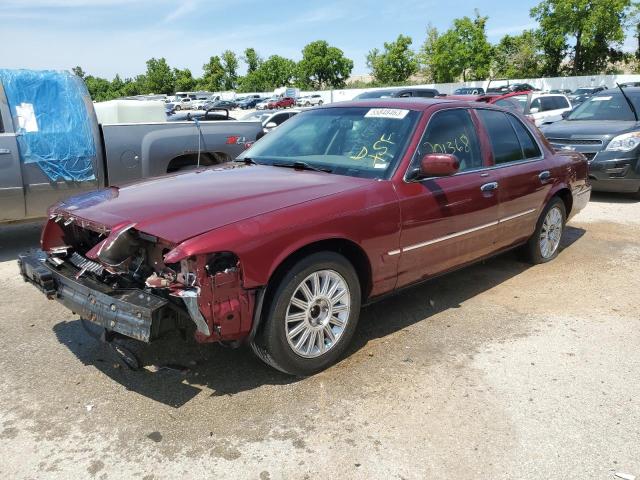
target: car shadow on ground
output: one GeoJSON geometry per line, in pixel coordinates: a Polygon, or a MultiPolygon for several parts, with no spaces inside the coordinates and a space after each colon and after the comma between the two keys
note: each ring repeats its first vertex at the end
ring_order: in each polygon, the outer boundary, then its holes
{"type": "Polygon", "coordinates": [[[640,202],[640,198],[634,198],[631,194],[627,193],[623,193],[603,192],[595,191],[591,193],[590,201],[596,203],[621,204],[631,204],[640,202]]]}
{"type": "Polygon", "coordinates": [[[0,226],[0,262],[10,261],[17,259],[18,254],[39,247],[39,241],[42,228],[42,221],[17,224],[12,224],[0,226]]]}
{"type": "MultiPolygon", "coordinates": [[[[231,395],[266,385],[283,385],[297,382],[301,379],[286,375],[266,366],[254,357],[248,348],[231,349],[216,345],[200,345],[191,340],[184,340],[177,334],[147,345],[131,340],[122,340],[122,344],[136,352],[145,367],[137,372],[121,366],[110,348],[89,335],[79,320],[57,323],[53,329],[57,337],[83,364],[92,366],[129,390],[164,404],[179,408],[207,387],[213,391],[212,396],[231,395]]],[[[346,355],[352,355],[374,339],[384,337],[451,308],[459,308],[463,302],[514,277],[527,270],[531,266],[519,260],[517,252],[508,252],[491,259],[413,287],[364,308],[353,341],[346,355]]],[[[584,236],[585,230],[568,226],[560,248],[565,249],[584,236]]],[[[99,327],[91,326],[93,335],[99,334],[99,327]]]]}

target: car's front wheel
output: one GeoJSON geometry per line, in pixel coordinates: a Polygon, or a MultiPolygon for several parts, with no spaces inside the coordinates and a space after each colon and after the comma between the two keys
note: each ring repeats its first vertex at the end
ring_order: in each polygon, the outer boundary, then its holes
{"type": "Polygon", "coordinates": [[[564,230],[566,219],[566,210],[564,202],[558,197],[553,197],[546,206],[539,218],[537,223],[535,232],[529,240],[526,246],[526,251],[529,261],[535,264],[544,263],[554,259],[558,255],[560,243],[564,230]]]}
{"type": "Polygon", "coordinates": [[[361,293],[358,276],[352,264],[343,256],[333,252],[318,252],[295,263],[275,286],[269,289],[266,308],[263,326],[252,343],[253,350],[261,360],[279,370],[297,376],[311,375],[328,367],[338,360],[349,344],[355,330],[360,311],[361,293]]]}

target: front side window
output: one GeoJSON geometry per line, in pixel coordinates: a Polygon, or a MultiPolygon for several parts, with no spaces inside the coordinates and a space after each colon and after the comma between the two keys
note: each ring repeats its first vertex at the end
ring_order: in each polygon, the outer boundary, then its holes
{"type": "Polygon", "coordinates": [[[313,110],[300,113],[266,136],[237,158],[240,160],[248,157],[260,164],[275,165],[296,162],[304,162],[314,167],[325,169],[337,174],[371,178],[387,178],[400,160],[413,132],[420,113],[412,110],[397,108],[354,107],[336,107],[327,109],[313,110]]]}
{"type": "Polygon", "coordinates": [[[437,112],[429,122],[426,130],[419,144],[414,162],[418,162],[428,153],[442,153],[455,155],[460,163],[459,171],[473,170],[483,167],[483,160],[475,127],[467,109],[453,109],[437,112]]]}
{"type": "Polygon", "coordinates": [[[520,142],[508,117],[505,113],[499,111],[487,110],[482,109],[477,112],[487,131],[493,151],[494,161],[495,165],[522,160],[524,158],[520,142]]]}

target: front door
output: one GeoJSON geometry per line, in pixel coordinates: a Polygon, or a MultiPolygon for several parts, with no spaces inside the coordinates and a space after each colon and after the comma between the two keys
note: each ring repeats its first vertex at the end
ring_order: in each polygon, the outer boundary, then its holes
{"type": "Polygon", "coordinates": [[[476,131],[476,126],[467,108],[457,108],[437,111],[430,120],[418,148],[411,168],[415,168],[424,155],[430,153],[454,153],[460,161],[460,171],[455,176],[431,178],[416,181],[408,180],[398,186],[402,223],[400,249],[389,253],[400,255],[397,287],[400,287],[427,278],[477,259],[493,251],[498,221],[498,201],[495,174],[488,167],[476,131]]]}
{"type": "MultiPolygon", "coordinates": [[[[18,220],[24,218],[25,214],[25,208],[24,191],[20,159],[16,139],[11,120],[10,111],[8,105],[0,100],[0,204],[2,207],[0,210],[0,222],[10,220],[18,220]]],[[[4,99],[4,93],[0,90],[0,99],[4,99]]]]}

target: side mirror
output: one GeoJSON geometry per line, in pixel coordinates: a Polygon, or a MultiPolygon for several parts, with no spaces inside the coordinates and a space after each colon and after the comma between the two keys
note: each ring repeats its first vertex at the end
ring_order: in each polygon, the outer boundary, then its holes
{"type": "Polygon", "coordinates": [[[571,112],[570,110],[568,111],[563,111],[561,115],[563,119],[569,118],[567,117],[569,116],[571,112]]]}
{"type": "Polygon", "coordinates": [[[458,158],[455,155],[449,154],[430,153],[423,157],[420,164],[419,175],[420,178],[450,176],[458,172],[460,165],[458,158]]]}
{"type": "Polygon", "coordinates": [[[274,122],[270,122],[265,125],[265,127],[268,131],[269,130],[276,128],[278,125],[274,122]]]}
{"type": "Polygon", "coordinates": [[[535,107],[531,108],[530,108],[529,112],[533,114],[539,112],[539,108],[535,107]]]}

